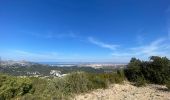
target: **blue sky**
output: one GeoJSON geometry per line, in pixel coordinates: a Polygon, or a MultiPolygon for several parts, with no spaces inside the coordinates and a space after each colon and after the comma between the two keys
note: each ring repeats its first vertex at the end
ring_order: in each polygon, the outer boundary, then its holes
{"type": "Polygon", "coordinates": [[[0,0],[0,55],[2,59],[22,60],[37,61],[80,61],[87,62],[85,61],[108,62],[128,62],[131,57],[136,57],[145,60],[147,60],[149,56],[153,55],[164,56],[170,57],[170,0],[0,0]]]}

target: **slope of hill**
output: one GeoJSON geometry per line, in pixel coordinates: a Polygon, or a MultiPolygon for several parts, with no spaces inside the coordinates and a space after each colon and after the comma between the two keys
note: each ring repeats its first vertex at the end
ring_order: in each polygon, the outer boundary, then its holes
{"type": "Polygon", "coordinates": [[[72,100],[170,100],[170,92],[168,92],[166,86],[160,85],[155,85],[151,84],[146,86],[147,87],[136,87],[127,82],[124,84],[116,84],[112,85],[107,89],[99,89],[89,93],[78,95],[72,100]]]}

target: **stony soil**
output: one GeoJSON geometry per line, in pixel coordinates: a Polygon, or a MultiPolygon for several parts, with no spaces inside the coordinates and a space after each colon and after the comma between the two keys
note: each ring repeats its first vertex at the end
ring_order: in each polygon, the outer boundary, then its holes
{"type": "Polygon", "coordinates": [[[151,84],[147,85],[144,87],[137,87],[132,85],[128,82],[123,83],[125,84],[116,84],[112,85],[107,89],[101,89],[95,90],[89,93],[77,95],[73,100],[170,100],[170,92],[168,92],[166,86],[159,85],[155,85],[151,84]]]}

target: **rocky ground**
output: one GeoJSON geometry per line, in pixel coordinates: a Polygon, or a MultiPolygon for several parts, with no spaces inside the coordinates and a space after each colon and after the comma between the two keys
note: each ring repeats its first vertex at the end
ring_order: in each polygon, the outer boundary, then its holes
{"type": "Polygon", "coordinates": [[[100,89],[93,91],[89,93],[77,95],[73,100],[170,100],[170,92],[168,92],[166,87],[161,85],[156,85],[150,84],[144,87],[136,87],[127,82],[123,83],[125,84],[116,84],[112,85],[107,89],[100,89]]]}

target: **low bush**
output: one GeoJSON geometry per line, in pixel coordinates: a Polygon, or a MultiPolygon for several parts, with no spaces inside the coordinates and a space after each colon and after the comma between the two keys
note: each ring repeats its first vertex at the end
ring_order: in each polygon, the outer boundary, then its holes
{"type": "Polygon", "coordinates": [[[22,96],[28,93],[32,90],[32,81],[28,78],[20,78],[4,75],[0,75],[0,81],[1,79],[0,84],[1,84],[0,89],[0,100],[4,100],[12,98],[16,96],[22,96]]]}
{"type": "Polygon", "coordinates": [[[90,73],[78,72],[71,73],[68,75],[64,77],[60,78],[45,79],[30,77],[25,78],[17,77],[1,74],[0,75],[0,100],[7,100],[12,98],[22,100],[66,100],[70,98],[74,94],[86,92],[94,89],[103,88],[107,88],[109,84],[114,83],[122,83],[124,79],[124,76],[122,72],[120,71],[116,71],[118,72],[110,73],[106,73],[94,74],[90,73]]]}
{"type": "Polygon", "coordinates": [[[108,84],[108,81],[102,76],[104,75],[98,74],[87,74],[88,78],[89,82],[90,80],[89,88],[92,89],[105,88],[107,88],[108,84]]]}
{"type": "Polygon", "coordinates": [[[170,81],[168,81],[167,83],[166,81],[166,86],[168,89],[169,92],[170,90],[170,81]]]}
{"type": "Polygon", "coordinates": [[[138,87],[145,86],[146,85],[146,81],[144,77],[140,77],[136,79],[136,82],[134,82],[134,85],[138,87]]]}
{"type": "Polygon", "coordinates": [[[155,56],[151,56],[149,61],[142,61],[138,59],[134,58],[131,59],[129,64],[128,64],[126,69],[125,70],[125,74],[127,78],[129,81],[137,83],[139,85],[141,85],[145,83],[146,81],[150,83],[159,84],[163,84],[163,85],[169,80],[170,76],[170,60],[168,58],[164,57],[155,56]]]}

